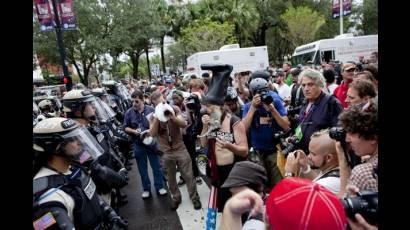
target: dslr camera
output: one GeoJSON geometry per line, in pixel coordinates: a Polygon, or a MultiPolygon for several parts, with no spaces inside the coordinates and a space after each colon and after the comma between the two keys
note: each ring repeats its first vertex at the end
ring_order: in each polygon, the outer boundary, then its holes
{"type": "Polygon", "coordinates": [[[329,130],[329,134],[330,138],[331,138],[342,143],[345,142],[346,135],[346,131],[341,127],[333,127],[329,130]]]}
{"type": "Polygon", "coordinates": [[[299,114],[302,107],[303,106],[289,106],[287,113],[288,113],[288,116],[292,117],[296,115],[297,114],[299,114]]]}
{"type": "Polygon", "coordinates": [[[370,190],[364,190],[360,192],[356,197],[346,197],[340,200],[345,211],[347,216],[354,219],[354,215],[357,213],[361,214],[370,224],[377,224],[378,208],[378,192],[370,190]]]}
{"type": "Polygon", "coordinates": [[[271,104],[273,101],[273,100],[272,96],[268,95],[268,90],[266,89],[260,89],[262,90],[258,90],[254,93],[259,94],[260,94],[261,98],[261,101],[267,105],[271,104]]]}
{"type": "Polygon", "coordinates": [[[354,168],[357,165],[361,163],[361,158],[352,152],[347,150],[347,144],[345,140],[346,138],[346,131],[341,127],[332,127],[329,131],[329,137],[333,139],[340,142],[345,153],[345,157],[350,168],[354,168]]]}
{"type": "Polygon", "coordinates": [[[275,135],[275,139],[279,139],[282,147],[282,153],[287,157],[288,154],[298,149],[300,142],[297,137],[297,136],[294,135],[289,138],[287,142],[284,138],[290,134],[290,131],[284,132],[281,131],[276,134],[275,135]]]}

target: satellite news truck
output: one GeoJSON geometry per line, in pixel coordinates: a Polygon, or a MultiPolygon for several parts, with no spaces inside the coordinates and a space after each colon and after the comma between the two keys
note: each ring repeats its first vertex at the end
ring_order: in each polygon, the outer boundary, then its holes
{"type": "Polygon", "coordinates": [[[359,62],[359,56],[364,56],[365,60],[369,58],[372,52],[378,52],[378,35],[372,35],[353,37],[353,34],[345,34],[343,35],[337,36],[333,39],[326,39],[320,40],[307,44],[297,47],[294,52],[292,56],[292,65],[302,64],[306,64],[308,61],[312,61],[314,65],[320,65],[322,61],[328,62],[331,60],[336,60],[345,63],[349,61],[359,62]]]}
{"type": "Polygon", "coordinates": [[[218,50],[201,52],[196,53],[192,55],[187,58],[187,72],[190,74],[194,74],[200,78],[203,72],[200,68],[201,64],[214,64],[218,63],[225,64],[229,64],[233,66],[233,70],[231,74],[232,75],[238,72],[249,71],[266,70],[269,65],[267,46],[252,47],[244,48],[240,48],[238,44],[234,44],[230,45],[226,45],[222,47],[218,50]]]}

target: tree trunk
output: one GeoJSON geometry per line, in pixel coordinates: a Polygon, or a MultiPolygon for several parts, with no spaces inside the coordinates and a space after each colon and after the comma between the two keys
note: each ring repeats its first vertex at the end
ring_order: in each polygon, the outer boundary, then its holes
{"type": "Polygon", "coordinates": [[[89,71],[88,70],[84,70],[84,80],[83,84],[87,87],[88,87],[88,77],[89,71]]]}
{"type": "Polygon", "coordinates": [[[131,60],[133,68],[133,72],[132,73],[133,79],[138,80],[139,80],[138,71],[139,61],[139,57],[137,53],[133,52],[130,55],[131,60]]]}
{"type": "Polygon", "coordinates": [[[242,49],[242,38],[239,28],[239,26],[235,24],[235,32],[238,42],[239,45],[242,49]]]}
{"type": "Polygon", "coordinates": [[[261,29],[260,36],[260,46],[265,46],[266,44],[266,30],[268,29],[266,25],[264,24],[261,29]]]}
{"type": "Polygon", "coordinates": [[[149,80],[151,83],[151,77],[152,79],[150,68],[149,56],[148,45],[145,49],[146,56],[147,62],[147,70],[148,72],[149,80]]]}
{"type": "Polygon", "coordinates": [[[100,82],[98,76],[98,75],[95,76],[97,83],[98,88],[100,86],[100,82]]]}
{"type": "Polygon", "coordinates": [[[165,34],[161,39],[161,53],[162,69],[163,73],[167,72],[166,71],[165,64],[164,47],[164,42],[165,34]]]}
{"type": "Polygon", "coordinates": [[[80,70],[76,62],[74,61],[72,62],[75,67],[81,82],[83,82],[83,75],[82,75],[80,70]]]}

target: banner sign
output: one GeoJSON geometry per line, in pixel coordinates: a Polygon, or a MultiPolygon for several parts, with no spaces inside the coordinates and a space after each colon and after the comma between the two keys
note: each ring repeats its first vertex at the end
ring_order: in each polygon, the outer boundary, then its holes
{"type": "MultiPolygon", "coordinates": [[[[333,0],[332,9],[332,18],[334,19],[340,16],[340,2],[338,2],[342,0],[333,0]]],[[[352,1],[350,0],[343,0],[343,16],[345,16],[351,13],[351,9],[352,1]]]]}
{"type": "Polygon", "coordinates": [[[62,30],[75,30],[76,28],[76,20],[73,9],[73,5],[72,0],[60,0],[58,4],[58,8],[60,19],[61,26],[62,30]]]}
{"type": "Polygon", "coordinates": [[[54,30],[55,24],[54,19],[54,15],[51,9],[49,2],[49,0],[35,0],[35,5],[39,22],[40,24],[40,29],[42,32],[46,31],[50,31],[54,30]]]}

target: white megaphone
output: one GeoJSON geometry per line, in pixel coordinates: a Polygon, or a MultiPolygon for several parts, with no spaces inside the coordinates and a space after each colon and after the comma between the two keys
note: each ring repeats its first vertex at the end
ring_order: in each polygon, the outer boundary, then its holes
{"type": "Polygon", "coordinates": [[[168,104],[164,102],[160,103],[155,107],[155,115],[158,119],[158,120],[162,122],[167,122],[170,118],[170,114],[175,115],[175,113],[172,107],[168,104]]]}

